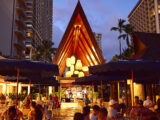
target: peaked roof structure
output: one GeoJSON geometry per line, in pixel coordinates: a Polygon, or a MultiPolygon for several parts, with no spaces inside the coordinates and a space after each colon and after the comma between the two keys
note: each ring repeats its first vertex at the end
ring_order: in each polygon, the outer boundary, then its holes
{"type": "Polygon", "coordinates": [[[152,33],[136,32],[135,32],[132,34],[134,47],[135,51],[135,56],[134,54],[133,58],[138,59],[154,60],[160,60],[160,48],[159,50],[160,42],[160,34],[152,33]]]}
{"type": "Polygon", "coordinates": [[[101,51],[97,43],[94,35],[89,24],[85,14],[79,1],[78,2],[78,3],[73,14],[69,23],[62,39],[60,43],[56,53],[53,59],[53,64],[57,64],[59,67],[60,72],[60,76],[62,75],[66,67],[66,59],[72,56],[73,54],[76,58],[81,60],[83,65],[88,66],[96,65],[105,63],[105,61],[101,51]]]}

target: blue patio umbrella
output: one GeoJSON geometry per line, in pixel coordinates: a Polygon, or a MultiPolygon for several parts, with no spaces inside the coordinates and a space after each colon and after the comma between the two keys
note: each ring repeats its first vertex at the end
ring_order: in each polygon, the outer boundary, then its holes
{"type": "MultiPolygon", "coordinates": [[[[73,84],[82,85],[92,85],[93,88],[93,85],[101,85],[101,96],[103,102],[103,96],[102,85],[104,84],[111,83],[111,81],[121,80],[125,80],[127,78],[120,76],[113,76],[99,75],[92,75],[83,77],[79,78],[76,78],[75,82],[73,82],[73,84]]],[[[92,93],[93,95],[93,90],[92,93]]]]}
{"type": "Polygon", "coordinates": [[[59,70],[57,65],[45,63],[33,61],[25,60],[8,59],[2,59],[4,60],[0,60],[0,75],[9,76],[16,76],[17,74],[17,70],[20,69],[21,76],[25,76],[27,77],[31,76],[36,77],[34,76],[41,77],[46,77],[55,75],[59,75],[59,70]]]}
{"type": "MultiPolygon", "coordinates": [[[[34,78],[20,77],[19,80],[20,83],[25,84],[32,84],[36,85],[49,86],[59,86],[59,84],[55,77],[41,78],[34,78]]],[[[5,81],[8,82],[17,82],[16,77],[5,77],[5,81]]]]}
{"type": "MultiPolygon", "coordinates": [[[[91,66],[89,69],[90,73],[96,75],[117,75],[121,76],[126,77],[129,79],[132,79],[132,86],[134,86],[133,82],[136,80],[137,83],[139,78],[141,83],[145,83],[149,81],[150,82],[152,83],[151,79],[155,79],[154,83],[158,83],[159,82],[160,72],[160,62],[158,61],[140,60],[127,60],[125,61],[110,62],[105,64],[95,66],[91,66]]],[[[134,91],[134,87],[131,88],[133,88],[132,92],[134,91]]],[[[132,93],[133,95],[134,97],[134,93],[132,93]]]]}
{"type": "Polygon", "coordinates": [[[146,77],[151,78],[158,78],[160,74],[160,62],[158,61],[139,60],[128,60],[124,61],[110,62],[108,63],[95,66],[91,66],[89,69],[90,73],[96,75],[114,75],[126,77],[129,79],[133,78],[132,77],[132,75],[134,75],[133,77],[138,79],[138,78],[142,80],[143,76],[144,77],[144,81],[146,77]]]}
{"type": "Polygon", "coordinates": [[[17,76],[17,93],[16,98],[18,98],[18,88],[19,78],[20,76],[31,77],[50,77],[56,75],[60,74],[59,73],[59,70],[57,65],[45,63],[39,62],[35,62],[27,60],[7,59],[3,59],[1,60],[0,61],[0,75],[7,76],[17,76]]]}
{"type": "MultiPolygon", "coordinates": [[[[55,77],[43,78],[31,78],[29,79],[25,77],[20,77],[19,82],[23,84],[29,84],[31,87],[31,84],[38,85],[39,87],[39,95],[40,93],[40,86],[59,86],[60,85],[56,79],[55,77]]],[[[7,77],[9,76],[5,77],[5,81],[8,82],[17,82],[16,78],[14,77],[7,77]]]]}
{"type": "Polygon", "coordinates": [[[79,78],[76,78],[75,82],[73,82],[73,84],[86,85],[100,85],[102,81],[104,85],[105,84],[112,82],[111,81],[121,80],[125,80],[127,78],[120,76],[114,76],[100,75],[91,75],[83,77],[79,78]]]}

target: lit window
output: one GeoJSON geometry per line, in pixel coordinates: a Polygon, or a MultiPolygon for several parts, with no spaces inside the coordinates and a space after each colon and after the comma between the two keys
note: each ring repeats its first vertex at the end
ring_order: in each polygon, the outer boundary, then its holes
{"type": "Polygon", "coordinates": [[[27,35],[29,37],[31,37],[31,33],[28,32],[27,35]]]}

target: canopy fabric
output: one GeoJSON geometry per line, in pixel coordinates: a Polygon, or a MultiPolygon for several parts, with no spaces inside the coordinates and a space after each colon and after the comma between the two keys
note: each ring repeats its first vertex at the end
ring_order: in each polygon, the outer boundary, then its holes
{"type": "MultiPolygon", "coordinates": [[[[28,79],[24,77],[21,77],[19,80],[20,83],[25,84],[32,84],[37,85],[52,86],[59,86],[59,84],[55,77],[45,78],[41,78],[37,79],[39,78],[34,79],[32,78],[33,79],[28,79]]],[[[4,80],[7,82],[17,82],[16,78],[12,77],[8,77],[4,80]]]]}
{"type": "Polygon", "coordinates": [[[82,78],[77,78],[73,84],[86,85],[93,85],[91,84],[96,85],[100,85],[101,84],[101,80],[103,84],[105,84],[109,83],[113,81],[124,80],[126,80],[126,78],[121,76],[113,76],[99,75],[89,75],[91,76],[80,77],[82,78]]]}
{"type": "Polygon", "coordinates": [[[160,72],[160,63],[159,61],[155,61],[141,60],[129,60],[127,61],[122,61],[112,62],[108,63],[95,66],[93,66],[89,67],[89,70],[91,74],[98,74],[111,73],[109,72],[114,73],[119,73],[123,72],[126,73],[130,73],[131,71],[138,72],[143,72],[141,73],[148,72],[160,72]]]}
{"type": "Polygon", "coordinates": [[[118,76],[127,77],[129,79],[131,79],[133,73],[134,81],[134,82],[139,83],[159,83],[160,73],[160,62],[158,61],[139,60],[125,60],[127,61],[122,61],[112,62],[100,65],[95,66],[91,66],[89,69],[91,74],[98,75],[114,75],[118,76]]]}
{"type": "Polygon", "coordinates": [[[45,63],[32,61],[27,60],[23,60],[9,59],[3,59],[1,60],[0,61],[0,75],[7,76],[16,76],[17,74],[17,70],[19,67],[20,71],[20,75],[23,76],[29,76],[27,77],[32,76],[43,77],[47,77],[55,75],[59,75],[59,69],[57,65],[45,63]]]}

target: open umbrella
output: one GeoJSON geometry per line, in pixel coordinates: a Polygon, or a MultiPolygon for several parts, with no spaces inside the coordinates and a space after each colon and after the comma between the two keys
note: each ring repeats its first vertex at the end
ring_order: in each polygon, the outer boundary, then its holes
{"type": "MultiPolygon", "coordinates": [[[[139,78],[141,81],[139,82],[147,83],[149,81],[154,83],[158,83],[159,81],[160,66],[160,62],[158,61],[140,60],[125,60],[127,61],[122,61],[112,62],[100,65],[95,66],[91,66],[89,69],[90,73],[96,75],[116,75],[126,77],[129,79],[132,79],[132,96],[134,101],[134,85],[133,83],[136,79],[137,83],[139,78]],[[151,79],[153,79],[156,78],[154,82],[154,80],[150,81],[151,79]]],[[[132,103],[133,105],[133,100],[132,103]]]]}
{"type": "Polygon", "coordinates": [[[91,86],[96,85],[101,85],[101,94],[102,96],[101,97],[103,102],[103,92],[102,85],[110,83],[113,81],[125,80],[127,78],[120,76],[113,76],[99,75],[91,75],[89,76],[82,77],[80,78],[76,78],[75,82],[71,83],[73,84],[84,85],[93,85],[91,86]]]}
{"type": "Polygon", "coordinates": [[[18,98],[18,88],[19,78],[20,76],[31,77],[50,77],[56,75],[60,74],[59,73],[59,70],[57,65],[44,63],[40,62],[35,62],[27,60],[23,60],[9,59],[4,59],[0,60],[0,75],[7,76],[17,76],[17,93],[16,98],[18,98]]]}

